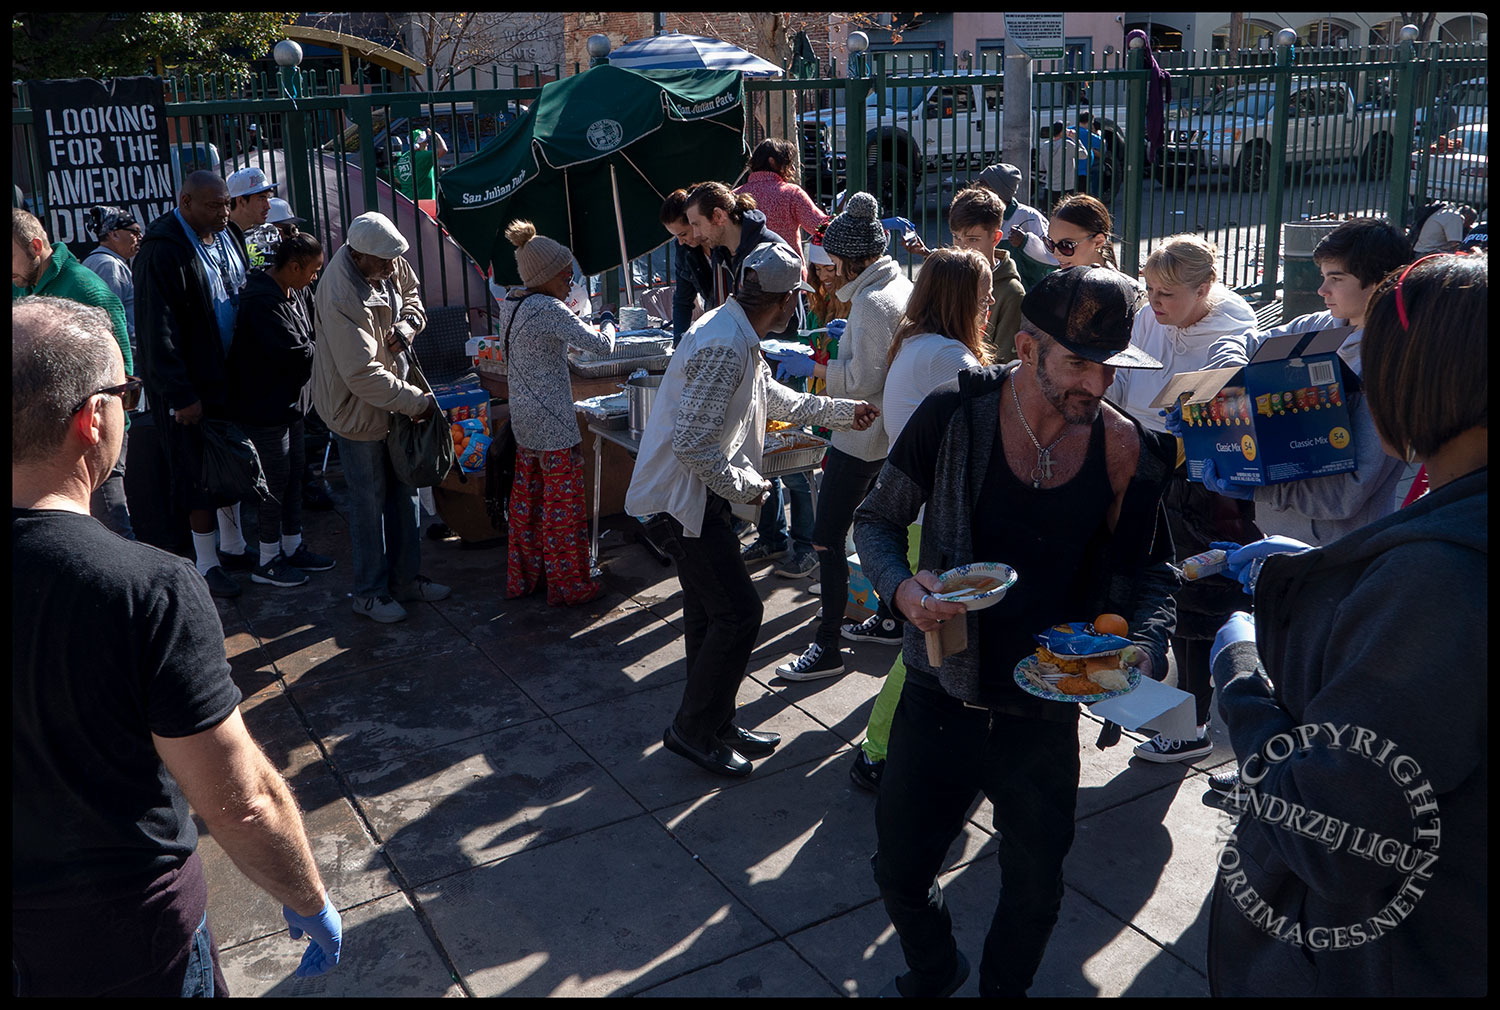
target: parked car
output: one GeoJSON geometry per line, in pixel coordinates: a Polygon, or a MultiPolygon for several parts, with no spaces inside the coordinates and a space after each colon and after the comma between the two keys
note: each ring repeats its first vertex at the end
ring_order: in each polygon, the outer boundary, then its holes
{"type": "Polygon", "coordinates": [[[170,155],[175,190],[180,190],[184,178],[195,171],[201,170],[218,171],[222,162],[218,147],[212,143],[200,141],[195,142],[171,144],[170,155]]]}
{"type": "MultiPolygon", "coordinates": [[[[376,106],[372,111],[376,168],[389,168],[393,148],[399,153],[409,141],[411,132],[418,129],[440,132],[447,144],[449,151],[438,159],[439,170],[445,170],[471,156],[496,137],[519,116],[522,110],[519,106],[501,111],[477,111],[473,102],[445,102],[436,99],[421,104],[394,99],[389,106],[376,106]]],[[[358,124],[350,124],[340,136],[324,144],[324,151],[341,150],[357,154],[361,147],[358,124]]]]}
{"type": "Polygon", "coordinates": [[[1467,204],[1480,208],[1487,207],[1488,186],[1487,122],[1480,122],[1453,128],[1441,136],[1423,152],[1413,155],[1411,164],[1410,191],[1417,207],[1436,200],[1467,204]],[[1425,194],[1418,191],[1418,176],[1424,159],[1426,163],[1426,179],[1425,194]]]}
{"type": "MultiPolygon", "coordinates": [[[[1197,115],[1184,116],[1171,125],[1160,163],[1162,171],[1175,169],[1201,173],[1229,172],[1238,188],[1260,192],[1269,184],[1276,92],[1273,83],[1267,82],[1227,89],[1208,101],[1197,115]]],[[[1359,108],[1347,83],[1301,81],[1292,83],[1285,150],[1287,166],[1351,159],[1358,161],[1369,178],[1387,178],[1395,152],[1394,112],[1359,108]]]]}
{"type": "MultiPolygon", "coordinates": [[[[869,184],[874,187],[879,178],[881,191],[876,194],[883,208],[902,211],[926,174],[980,169],[1001,159],[1002,108],[1000,84],[971,82],[971,75],[945,72],[924,75],[907,85],[898,77],[886,77],[887,86],[868,95],[864,109],[869,184]]],[[[831,192],[844,186],[847,151],[845,109],[840,105],[799,116],[804,187],[811,191],[831,192]]],[[[1073,127],[1078,111],[1079,88],[1056,88],[1057,108],[1033,108],[1033,117],[1044,125],[1059,119],[1073,127]]],[[[1115,109],[1093,108],[1107,152],[1107,165],[1123,157],[1123,128],[1116,122],[1115,109]]]]}

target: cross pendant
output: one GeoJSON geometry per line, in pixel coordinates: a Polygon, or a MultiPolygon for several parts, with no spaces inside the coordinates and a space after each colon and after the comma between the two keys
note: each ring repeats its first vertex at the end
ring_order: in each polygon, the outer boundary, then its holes
{"type": "Polygon", "coordinates": [[[1037,467],[1032,471],[1033,485],[1034,489],[1040,487],[1042,481],[1052,479],[1052,461],[1050,457],[1050,450],[1043,450],[1038,453],[1037,467]]]}

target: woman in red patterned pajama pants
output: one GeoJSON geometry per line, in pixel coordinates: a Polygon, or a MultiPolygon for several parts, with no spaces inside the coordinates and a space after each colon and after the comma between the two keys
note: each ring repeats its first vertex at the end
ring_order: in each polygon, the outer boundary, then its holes
{"type": "Polygon", "coordinates": [[[577,446],[568,449],[548,451],[517,449],[515,480],[510,500],[507,599],[533,594],[542,582],[546,583],[548,605],[571,605],[590,601],[598,597],[603,586],[590,577],[582,454],[577,446]]]}

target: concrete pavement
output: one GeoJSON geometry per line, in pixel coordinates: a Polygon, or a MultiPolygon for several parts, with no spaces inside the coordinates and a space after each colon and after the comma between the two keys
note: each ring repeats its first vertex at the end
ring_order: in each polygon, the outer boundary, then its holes
{"type": "MultiPolygon", "coordinates": [[[[339,563],[297,590],[259,586],[242,574],[243,597],[218,603],[248,726],[298,794],[319,866],[344,920],[343,963],[319,980],[293,976],[305,942],[288,939],[278,904],[246,880],[206,832],[200,844],[210,883],[210,920],[231,992],[235,996],[868,996],[906,968],[871,876],[874,796],[853,786],[847,772],[894,647],[857,644],[844,677],[799,685],[779,680],[773,667],[804,647],[818,604],[808,584],[755,569],[766,618],[740,698],[744,725],[781,732],[784,744],[745,780],[718,779],[663,749],[660,737],[680,697],[683,668],[681,594],[675,575],[618,532],[604,538],[605,597],[581,608],[549,608],[541,598],[504,601],[505,549],[475,550],[423,540],[423,573],[455,588],[446,602],[409,605],[409,620],[382,626],[351,613],[348,595],[351,573],[342,481],[333,481],[339,511],[306,516],[306,542],[339,563]]],[[[1086,716],[1079,729],[1082,766],[1076,841],[1066,863],[1063,911],[1031,995],[1204,996],[1207,911],[1222,813],[1205,800],[1207,771],[1232,759],[1221,730],[1213,754],[1191,765],[1153,765],[1131,757],[1135,733],[1105,752],[1092,746],[1099,724],[1086,716]]],[[[951,851],[943,883],[960,945],[976,968],[960,995],[977,995],[977,964],[1000,884],[988,801],[981,799],[951,851]]]]}

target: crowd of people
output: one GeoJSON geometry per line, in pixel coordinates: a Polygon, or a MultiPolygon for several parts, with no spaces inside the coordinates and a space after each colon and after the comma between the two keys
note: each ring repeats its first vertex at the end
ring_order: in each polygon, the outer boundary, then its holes
{"type": "MultiPolygon", "coordinates": [[[[1375,217],[1342,222],[1315,249],[1326,310],[1262,332],[1250,305],[1219,281],[1217,248],[1190,233],[1155,242],[1138,279],[1120,270],[1086,114],[1071,132],[1057,122],[1044,150],[1048,212],[1019,202],[1020,170],[995,164],[951,199],[948,244],[931,250],[869,193],[854,192],[828,215],[800,189],[792,144],[761,143],[739,188],[711,179],[667,194],[658,217],[675,242],[674,349],[642,436],[625,509],[659,521],[682,588],[687,678],[662,744],[709,773],[743,778],[781,742],[735,717],[764,610],[751,571],[769,561],[781,577],[817,576],[822,607],[803,651],[775,667],[785,682],[833,679],[847,670],[844,641],[899,644],[849,775],[876,796],[874,878],[908,964],[887,995],[951,996],[971,974],[936,879],[977,794],[992,801],[1003,881],[979,962],[980,995],[1025,995],[1057,923],[1080,783],[1079,708],[1027,694],[1010,675],[1042,629],[1104,612],[1124,616],[1143,676],[1174,683],[1195,699],[1192,737],[1152,737],[1133,751],[1146,762],[1194,761],[1210,753],[1215,701],[1240,758],[1210,783],[1232,798],[1248,787],[1308,806],[1371,814],[1370,827],[1395,838],[1405,808],[1335,756],[1252,769],[1249,763],[1297,726],[1356,723],[1402,745],[1421,765],[1449,832],[1440,879],[1385,947],[1317,957],[1268,939],[1216,890],[1210,983],[1221,994],[1467,992],[1485,955],[1484,525],[1487,514],[1487,255],[1444,249],[1416,257],[1409,237],[1375,217]],[[1246,364],[1268,338],[1343,327],[1356,470],[1254,488],[1185,453],[1180,412],[1156,406],[1174,375],[1246,364]],[[762,440],[771,421],[830,431],[815,497],[807,474],[765,478],[762,440]],[[939,597],[939,572],[1003,559],[1024,587],[981,612],[939,597]],[[866,620],[847,620],[850,533],[875,596],[866,620]],[[1229,555],[1225,573],[1187,583],[1179,565],[1209,548],[1229,555]],[[962,620],[968,644],[937,660],[926,637],[962,620]],[[892,239],[921,264],[914,283],[892,253],[892,239]],[[1441,670],[1453,690],[1428,690],[1425,670],[1441,670]],[[1398,501],[1400,478],[1420,466],[1411,497],[1398,501]]],[[[144,226],[121,208],[101,207],[90,218],[99,247],[80,263],[25,210],[13,210],[13,543],[16,571],[45,573],[16,597],[17,855],[14,953],[18,994],[86,991],[55,939],[82,911],[126,922],[101,955],[115,995],[222,992],[189,802],[252,880],[280,899],[293,936],[311,939],[299,975],[325,971],[339,960],[342,923],[319,878],[294,801],[241,723],[212,598],[239,596],[235,570],[270,588],[298,587],[336,564],[302,540],[302,509],[313,506],[309,430],[327,431],[347,484],[354,613],[385,624],[451,592],[421,574],[419,498],[386,451],[394,415],[429,423],[439,408],[407,354],[427,315],[403,235],[379,212],[354,218],[331,258],[254,168],[186,177],[175,210],[144,226]],[[254,445],[266,483],[252,545],[235,502],[204,475],[222,421],[254,445]],[[88,598],[117,635],[76,636],[58,628],[66,601],[88,598]],[[52,711],[56,675],[71,695],[103,698],[85,719],[52,711]],[[60,837],[50,814],[61,801],[72,810],[60,837]],[[99,754],[110,774],[61,754],[99,754]],[[99,641],[142,642],[100,658],[99,641]],[[177,931],[164,941],[150,926],[165,915],[177,931]]],[[[569,247],[520,219],[506,227],[522,283],[499,301],[514,453],[505,595],[572,607],[604,591],[589,554],[583,467],[566,350],[613,351],[616,335],[568,307],[576,266],[569,247]]],[[[1244,815],[1239,846],[1257,893],[1333,923],[1375,915],[1403,884],[1390,866],[1363,865],[1244,815]]],[[[1462,208],[1421,230],[1433,243],[1474,223],[1462,208]]]]}

